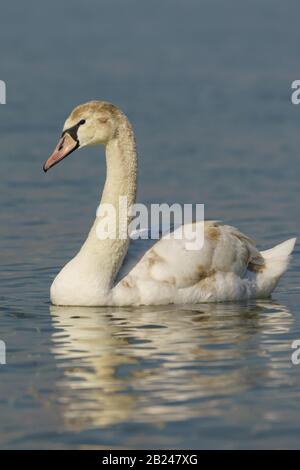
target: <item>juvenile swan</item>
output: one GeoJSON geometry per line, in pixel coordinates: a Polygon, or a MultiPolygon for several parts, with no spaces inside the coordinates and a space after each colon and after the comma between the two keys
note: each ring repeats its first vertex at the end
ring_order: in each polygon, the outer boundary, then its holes
{"type": "MultiPolygon", "coordinates": [[[[97,227],[103,214],[101,210],[107,202],[115,208],[118,221],[124,206],[119,204],[120,196],[126,196],[128,207],[136,201],[137,159],[133,130],[126,116],[115,106],[106,102],[92,101],[75,108],[66,121],[62,135],[53,153],[44,164],[45,172],[77,149],[82,147],[101,144],[105,147],[107,171],[106,180],[97,216],[85,242],[76,256],[56,276],[51,287],[51,300],[54,305],[99,306],[109,306],[175,304],[240,300],[244,299],[268,297],[276,286],[287,265],[296,240],[295,238],[286,241],[269,250],[259,252],[252,240],[233,227],[215,222],[199,222],[193,225],[198,229],[204,229],[204,243],[201,249],[191,250],[186,248],[186,239],[181,240],[163,237],[153,245],[146,240],[129,241],[129,236],[112,239],[100,239],[97,235],[97,227]]],[[[127,222],[132,219],[126,214],[127,222]]]]}

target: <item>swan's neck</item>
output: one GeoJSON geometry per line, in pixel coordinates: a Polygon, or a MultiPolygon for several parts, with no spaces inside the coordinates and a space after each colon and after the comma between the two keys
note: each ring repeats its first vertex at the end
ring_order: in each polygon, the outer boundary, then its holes
{"type": "MultiPolygon", "coordinates": [[[[137,165],[137,159],[134,136],[132,129],[126,117],[123,115],[117,131],[115,137],[108,142],[105,149],[106,157],[106,165],[107,169],[106,180],[96,218],[88,236],[79,254],[85,265],[94,272],[96,282],[99,283],[98,288],[104,292],[110,289],[123,261],[128,249],[129,242],[128,231],[120,230],[119,225],[120,221],[128,225],[130,221],[130,217],[126,211],[125,200],[128,208],[135,203],[136,193],[137,165]],[[115,233],[116,237],[113,239],[99,239],[99,223],[103,223],[103,216],[107,221],[107,205],[113,208],[115,215],[115,233]]],[[[114,222],[113,220],[109,227],[113,227],[114,222]]]]}

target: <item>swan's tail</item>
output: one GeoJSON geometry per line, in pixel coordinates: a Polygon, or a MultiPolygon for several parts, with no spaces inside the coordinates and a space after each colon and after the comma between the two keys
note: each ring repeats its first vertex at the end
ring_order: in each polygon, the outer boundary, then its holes
{"type": "Polygon", "coordinates": [[[288,266],[291,256],[290,256],[294,248],[296,241],[296,237],[283,242],[268,250],[260,252],[265,261],[265,263],[261,270],[257,274],[256,280],[257,284],[257,297],[268,297],[276,286],[281,276],[286,270],[288,266]]]}

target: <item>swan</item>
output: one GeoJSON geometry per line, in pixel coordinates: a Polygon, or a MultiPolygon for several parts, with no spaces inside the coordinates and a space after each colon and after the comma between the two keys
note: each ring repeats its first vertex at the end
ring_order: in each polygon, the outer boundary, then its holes
{"type": "MultiPolygon", "coordinates": [[[[53,281],[50,291],[51,302],[55,305],[68,306],[126,306],[180,304],[192,304],[206,302],[236,301],[253,298],[267,298],[275,288],[281,276],[287,268],[290,256],[296,241],[294,237],[266,251],[260,252],[256,247],[254,241],[234,227],[213,221],[197,222],[195,227],[204,231],[204,242],[202,248],[195,250],[186,250],[186,240],[161,237],[158,241],[140,240],[130,240],[130,236],[100,239],[96,230],[101,217],[101,209],[109,204],[114,207],[118,216],[124,210],[119,197],[126,197],[129,208],[136,200],[137,166],[137,156],[133,129],[128,119],[120,109],[111,103],[100,101],[92,101],[78,106],[71,112],[64,125],[62,135],[54,151],[44,164],[43,168],[45,172],[78,149],[88,146],[101,145],[105,146],[106,164],[106,179],[97,215],[85,242],[74,258],[66,264],[53,281]]],[[[131,220],[130,214],[126,213],[127,222],[131,220]]]]}

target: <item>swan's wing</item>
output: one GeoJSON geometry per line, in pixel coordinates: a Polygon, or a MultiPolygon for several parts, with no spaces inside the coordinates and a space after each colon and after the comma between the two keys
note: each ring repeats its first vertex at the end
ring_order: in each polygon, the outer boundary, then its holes
{"type": "Polygon", "coordinates": [[[228,273],[233,273],[242,278],[248,269],[255,271],[260,269],[265,261],[255,246],[255,242],[234,227],[213,222],[199,222],[193,225],[200,230],[204,230],[204,242],[202,248],[198,250],[187,249],[187,240],[162,237],[159,241],[151,240],[136,240],[131,242],[129,250],[119,274],[118,279],[122,285],[132,288],[137,287],[141,283],[149,281],[171,286],[177,290],[190,287],[219,272],[228,273]]]}
{"type": "Polygon", "coordinates": [[[160,236],[155,239],[151,239],[148,230],[142,229],[140,230],[135,230],[134,236],[137,238],[131,239],[129,246],[128,251],[121,267],[119,271],[116,279],[116,283],[125,278],[142,260],[147,252],[157,243],[160,236]]]}

